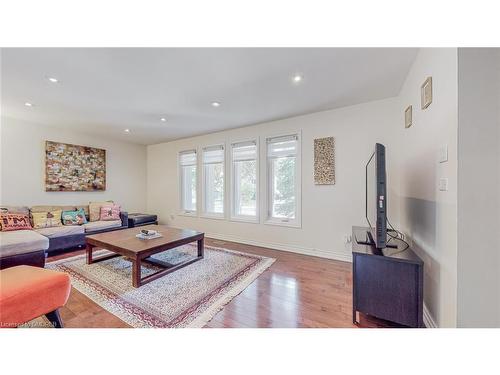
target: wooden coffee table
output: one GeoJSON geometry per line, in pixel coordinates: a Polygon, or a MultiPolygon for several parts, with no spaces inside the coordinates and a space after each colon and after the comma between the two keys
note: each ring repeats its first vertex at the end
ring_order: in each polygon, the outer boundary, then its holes
{"type": "Polygon", "coordinates": [[[132,262],[132,285],[136,288],[204,258],[204,233],[199,232],[192,230],[184,230],[172,228],[165,225],[150,225],[137,228],[133,228],[86,236],[86,244],[87,264],[90,264],[119,256],[123,256],[132,262]],[[193,258],[178,264],[172,264],[151,258],[152,255],[190,243],[197,240],[197,256],[193,258]],[[150,229],[155,230],[162,234],[162,237],[154,239],[142,240],[135,236],[143,229],[150,229]],[[142,278],[141,275],[141,262],[152,264],[161,267],[162,270],[142,278]],[[113,254],[103,255],[96,258],[93,257],[93,251],[96,247],[105,249],[113,252],[113,254]]]}

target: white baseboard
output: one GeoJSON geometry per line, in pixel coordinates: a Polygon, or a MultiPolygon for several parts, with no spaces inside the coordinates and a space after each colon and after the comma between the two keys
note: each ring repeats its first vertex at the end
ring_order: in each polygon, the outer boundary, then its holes
{"type": "Polygon", "coordinates": [[[348,262],[352,262],[352,257],[351,253],[348,253],[331,250],[324,250],[302,247],[291,245],[253,240],[247,239],[232,235],[209,233],[205,232],[205,236],[213,239],[222,240],[267,248],[278,250],[291,252],[306,255],[342,261],[348,262]]]}
{"type": "Polygon", "coordinates": [[[430,312],[427,307],[425,303],[423,305],[423,319],[424,323],[427,328],[438,328],[438,327],[430,312]]]}
{"type": "Polygon", "coordinates": [[[213,238],[215,239],[241,243],[256,246],[269,248],[277,250],[286,251],[306,255],[342,261],[348,262],[352,262],[352,256],[350,253],[346,254],[347,253],[331,250],[322,250],[278,243],[257,241],[258,240],[251,240],[231,235],[225,235],[213,233],[205,233],[207,237],[213,238]]]}

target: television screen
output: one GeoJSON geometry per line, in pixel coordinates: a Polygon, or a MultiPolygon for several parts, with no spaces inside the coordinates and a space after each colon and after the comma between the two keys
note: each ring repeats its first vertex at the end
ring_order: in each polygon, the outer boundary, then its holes
{"type": "Polygon", "coordinates": [[[366,166],[366,219],[369,225],[369,231],[368,235],[370,239],[377,248],[385,248],[387,236],[386,217],[386,207],[387,203],[386,190],[385,146],[381,144],[377,143],[373,152],[366,166]]]}

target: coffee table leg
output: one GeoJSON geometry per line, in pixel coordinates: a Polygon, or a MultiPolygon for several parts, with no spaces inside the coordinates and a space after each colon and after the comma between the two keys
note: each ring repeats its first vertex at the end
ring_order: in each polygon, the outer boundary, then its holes
{"type": "Polygon", "coordinates": [[[94,246],[90,244],[87,243],[86,246],[87,264],[92,264],[92,253],[94,246]]]}
{"type": "Polygon", "coordinates": [[[141,260],[139,259],[132,259],[132,283],[133,287],[138,288],[141,284],[141,260]]]}
{"type": "Polygon", "coordinates": [[[197,241],[198,251],[198,257],[203,258],[204,256],[204,237],[197,241]]]}

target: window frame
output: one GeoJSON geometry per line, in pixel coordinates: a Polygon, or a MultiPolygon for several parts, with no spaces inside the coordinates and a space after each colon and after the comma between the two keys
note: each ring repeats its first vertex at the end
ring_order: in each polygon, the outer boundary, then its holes
{"type": "Polygon", "coordinates": [[[200,217],[211,219],[216,219],[223,220],[226,218],[227,206],[226,192],[227,190],[226,178],[227,174],[226,169],[226,146],[225,142],[217,143],[218,144],[207,145],[200,148],[201,152],[200,162],[201,164],[201,204],[200,217]],[[220,147],[218,146],[222,146],[223,150],[223,159],[222,166],[224,175],[223,190],[223,213],[220,214],[216,213],[207,213],[205,203],[206,205],[206,195],[205,197],[206,189],[205,174],[204,151],[206,149],[216,147],[220,147]]]}
{"type": "Polygon", "coordinates": [[[179,206],[178,215],[185,216],[194,217],[198,216],[198,206],[199,202],[198,195],[199,191],[198,186],[199,176],[198,155],[199,153],[197,148],[188,149],[179,151],[177,156],[178,158],[177,164],[178,168],[179,200],[178,199],[179,206]],[[194,152],[195,154],[196,161],[194,165],[196,168],[196,176],[195,180],[196,196],[196,201],[195,210],[188,210],[184,209],[183,204],[183,180],[181,160],[181,155],[190,152],[194,152]]]}
{"type": "Polygon", "coordinates": [[[258,224],[261,222],[260,215],[261,210],[260,209],[260,148],[259,137],[254,138],[249,138],[233,140],[229,142],[228,153],[228,166],[230,179],[229,180],[230,185],[229,188],[229,220],[231,221],[249,223],[258,224]],[[233,153],[233,146],[237,144],[249,143],[251,142],[255,143],[256,151],[256,212],[255,216],[245,215],[236,215],[235,212],[236,207],[235,202],[235,179],[233,153]]]}
{"type": "Polygon", "coordinates": [[[265,176],[266,180],[265,185],[266,196],[265,201],[265,215],[264,224],[281,226],[297,228],[301,228],[302,200],[302,135],[300,130],[296,131],[270,135],[264,137],[265,149],[265,176]],[[272,178],[271,174],[272,170],[271,164],[272,160],[268,154],[268,140],[296,135],[297,139],[296,163],[295,170],[295,188],[296,194],[295,202],[296,211],[294,220],[272,217],[272,188],[271,184],[272,178]]]}

